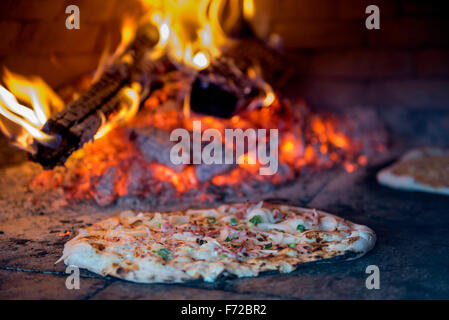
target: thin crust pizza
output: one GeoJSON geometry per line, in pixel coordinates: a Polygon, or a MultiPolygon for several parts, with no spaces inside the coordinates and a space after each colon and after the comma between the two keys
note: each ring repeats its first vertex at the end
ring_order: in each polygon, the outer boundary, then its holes
{"type": "Polygon", "coordinates": [[[257,276],[260,272],[276,270],[287,273],[292,271],[301,263],[356,259],[372,249],[376,240],[375,234],[370,228],[353,223],[322,211],[260,202],[256,204],[237,204],[223,205],[214,209],[191,210],[162,213],[157,212],[149,213],[126,211],[84,229],[77,236],[66,243],[61,259],[68,265],[74,265],[104,276],[108,275],[135,282],[145,283],[166,282],[182,282],[201,278],[211,283],[220,275],[233,275],[239,277],[257,276]]]}
{"type": "Polygon", "coordinates": [[[380,171],[377,176],[378,182],[383,185],[398,189],[413,191],[419,191],[449,195],[449,150],[433,148],[425,148],[423,149],[416,149],[407,153],[397,162],[391,166],[380,171]]]}

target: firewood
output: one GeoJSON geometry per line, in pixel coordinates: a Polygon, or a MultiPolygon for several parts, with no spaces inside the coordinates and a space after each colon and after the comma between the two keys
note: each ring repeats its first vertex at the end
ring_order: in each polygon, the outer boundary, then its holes
{"type": "Polygon", "coordinates": [[[263,96],[267,87],[263,84],[270,84],[275,89],[281,89],[295,73],[287,65],[285,57],[279,52],[257,37],[252,37],[235,40],[233,44],[223,52],[222,56],[211,61],[210,65],[205,69],[200,71],[193,84],[190,99],[190,104],[193,111],[204,114],[225,118],[229,118],[246,108],[249,104],[254,102],[254,98],[263,96]],[[256,75],[248,76],[256,71],[256,75]]]}
{"type": "MultiPolygon", "coordinates": [[[[170,154],[171,148],[178,142],[170,141],[170,131],[152,127],[146,127],[139,129],[134,129],[133,131],[136,136],[136,146],[143,156],[145,161],[149,163],[155,162],[166,166],[172,169],[176,172],[181,172],[188,166],[184,164],[173,164],[170,158],[170,154]]],[[[225,154],[223,153],[222,158],[223,164],[193,164],[196,176],[199,182],[203,182],[208,181],[215,176],[223,174],[231,170],[237,166],[233,164],[224,164],[225,154]]],[[[193,163],[193,159],[194,157],[192,148],[190,148],[190,164],[193,163]]],[[[202,149],[211,142],[203,142],[201,146],[202,149]]]]}
{"type": "Polygon", "coordinates": [[[288,81],[294,76],[294,71],[288,64],[288,59],[279,51],[271,47],[263,40],[256,37],[252,37],[236,41],[224,54],[225,56],[234,61],[236,66],[243,72],[247,72],[251,68],[257,67],[262,78],[276,89],[279,89],[286,85],[288,81]]]}
{"type": "Polygon", "coordinates": [[[206,114],[226,118],[230,118],[239,111],[245,108],[256,97],[264,93],[261,86],[261,82],[251,78],[247,74],[237,67],[233,60],[223,56],[214,59],[208,67],[199,72],[192,87],[190,98],[190,105],[192,110],[198,113],[206,114]]]}
{"type": "Polygon", "coordinates": [[[210,181],[213,177],[224,174],[228,172],[237,167],[235,164],[227,164],[223,163],[221,164],[201,164],[196,166],[195,169],[195,173],[198,180],[198,181],[203,182],[210,181]]]}
{"type": "Polygon", "coordinates": [[[170,159],[170,154],[171,148],[177,143],[170,141],[170,131],[160,129],[153,127],[149,126],[144,128],[133,130],[137,137],[136,142],[137,147],[143,156],[146,162],[150,163],[155,162],[159,163],[171,168],[177,172],[181,172],[186,166],[182,164],[175,165],[170,159]]]}
{"type": "Polygon", "coordinates": [[[91,87],[76,100],[68,104],[65,109],[51,117],[44,126],[43,131],[58,138],[59,142],[58,147],[52,148],[36,142],[36,152],[31,155],[31,159],[41,164],[46,168],[52,168],[57,165],[63,165],[72,152],[80,148],[87,142],[93,139],[101,125],[103,117],[107,117],[121,107],[121,89],[137,79],[142,73],[141,64],[146,52],[152,48],[158,41],[159,36],[156,27],[149,25],[143,25],[136,33],[136,37],[117,59],[101,76],[91,87]]]}
{"type": "Polygon", "coordinates": [[[99,182],[94,190],[94,198],[97,203],[101,206],[105,206],[110,204],[116,200],[116,196],[114,192],[114,187],[117,182],[118,178],[117,169],[114,167],[109,167],[106,171],[101,177],[99,182]]]}

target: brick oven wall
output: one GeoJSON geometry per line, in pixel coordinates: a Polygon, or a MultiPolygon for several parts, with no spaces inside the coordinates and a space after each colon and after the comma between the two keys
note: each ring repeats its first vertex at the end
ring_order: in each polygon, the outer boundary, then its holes
{"type": "Polygon", "coordinates": [[[0,0],[0,65],[22,74],[41,76],[53,86],[61,85],[95,69],[108,38],[112,49],[117,45],[120,37],[120,29],[122,17],[126,14],[132,14],[139,10],[138,0],[0,0]],[[72,4],[78,5],[80,9],[81,25],[80,30],[68,30],[65,26],[65,21],[68,16],[65,12],[66,7],[72,4]]]}
{"type": "Polygon", "coordinates": [[[256,0],[256,26],[267,22],[270,26],[261,28],[260,33],[266,35],[268,30],[278,33],[283,39],[285,47],[293,54],[293,64],[301,76],[300,87],[294,89],[312,105],[321,106],[342,106],[364,104],[383,106],[402,106],[416,108],[449,108],[449,9],[446,1],[398,0],[256,0]],[[380,30],[368,30],[365,26],[365,8],[372,3],[380,7],[380,30]]]}
{"type": "MultiPolygon", "coordinates": [[[[342,106],[362,104],[388,105],[402,105],[415,108],[430,107],[440,108],[449,106],[449,31],[448,11],[441,6],[440,1],[401,0],[255,0],[256,11],[252,23],[259,34],[264,37],[273,32],[277,33],[283,38],[286,50],[292,61],[291,67],[297,69],[300,81],[295,91],[314,106],[342,106]],[[365,26],[365,7],[370,4],[379,5],[381,13],[381,30],[367,30],[365,26]]],[[[108,38],[113,49],[118,41],[122,17],[127,13],[138,11],[137,0],[0,0],[0,64],[20,73],[40,75],[53,86],[65,83],[94,70],[108,38]],[[81,13],[81,30],[67,30],[65,26],[65,7],[70,4],[79,5],[81,13]]]]}

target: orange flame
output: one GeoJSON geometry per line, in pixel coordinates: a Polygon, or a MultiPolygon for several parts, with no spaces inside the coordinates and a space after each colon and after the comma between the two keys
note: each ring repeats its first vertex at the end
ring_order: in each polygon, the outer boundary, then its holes
{"type": "Polygon", "coordinates": [[[3,81],[7,87],[0,86],[0,128],[6,135],[12,139],[14,144],[21,148],[33,153],[32,142],[35,139],[44,144],[49,145],[56,143],[56,138],[41,131],[42,128],[51,114],[62,109],[64,105],[63,101],[59,97],[41,78],[35,77],[26,78],[22,76],[15,74],[5,68],[4,73],[3,81]],[[19,104],[18,99],[29,106],[19,104]]]}
{"type": "Polygon", "coordinates": [[[121,95],[125,101],[122,103],[122,107],[119,112],[112,117],[112,118],[107,120],[103,115],[102,119],[103,121],[102,125],[94,137],[94,140],[99,139],[104,136],[110,131],[117,126],[125,123],[132,119],[138,111],[140,100],[140,91],[141,89],[139,83],[133,83],[132,87],[127,87],[121,90],[121,95]]]}
{"type": "MultiPolygon", "coordinates": [[[[112,62],[121,55],[132,40],[140,23],[144,24],[149,21],[158,27],[160,37],[158,43],[148,56],[153,59],[157,58],[165,54],[176,64],[186,66],[195,71],[201,70],[208,67],[213,59],[219,55],[223,46],[230,42],[221,27],[219,18],[223,11],[227,0],[141,0],[147,13],[139,22],[130,18],[125,19],[122,28],[120,44],[113,54],[109,55],[109,45],[106,46],[92,81],[95,82],[112,62]]],[[[14,143],[28,151],[32,152],[33,139],[49,145],[56,143],[56,138],[46,135],[41,130],[50,115],[64,107],[60,98],[39,78],[26,79],[6,71],[4,80],[6,87],[1,87],[0,96],[0,112],[3,117],[0,121],[0,129],[13,139],[14,143]],[[32,107],[27,107],[19,103],[16,99],[32,107]]],[[[114,127],[129,120],[138,110],[140,87],[137,91],[133,84],[133,88],[126,88],[122,95],[132,103],[125,104],[118,114],[114,115],[113,120],[103,117],[103,123],[95,139],[102,137],[114,127]]],[[[274,92],[270,85],[264,82],[258,72],[253,74],[259,80],[265,94],[254,101],[253,106],[260,107],[272,105],[276,99],[274,92]]],[[[243,5],[244,16],[248,18],[254,14],[254,0],[244,0],[243,5]]],[[[189,115],[189,102],[186,98],[184,111],[185,115],[189,115]]]]}
{"type": "Polygon", "coordinates": [[[190,188],[194,187],[197,183],[195,172],[193,167],[189,167],[181,173],[178,173],[171,169],[165,166],[158,164],[152,164],[153,174],[154,172],[155,177],[161,181],[167,181],[171,182],[178,192],[186,192],[190,188]]]}
{"type": "Polygon", "coordinates": [[[255,13],[254,0],[244,0],[243,3],[243,12],[246,19],[252,19],[255,13]]]}
{"type": "Polygon", "coordinates": [[[219,22],[219,15],[223,8],[225,1],[221,0],[168,0],[164,1],[156,0],[141,0],[144,6],[150,14],[149,19],[158,26],[160,36],[160,40],[155,50],[156,54],[160,54],[164,49],[174,61],[198,70],[206,68],[212,59],[220,53],[219,47],[224,43],[225,37],[219,22]]]}

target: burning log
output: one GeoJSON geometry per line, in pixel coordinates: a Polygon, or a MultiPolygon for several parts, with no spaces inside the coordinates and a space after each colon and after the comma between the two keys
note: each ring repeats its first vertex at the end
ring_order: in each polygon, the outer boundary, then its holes
{"type": "Polygon", "coordinates": [[[170,151],[175,143],[170,141],[170,133],[171,132],[152,127],[146,127],[146,128],[134,130],[137,136],[136,143],[139,150],[142,154],[146,162],[150,163],[155,161],[156,162],[164,165],[171,168],[177,172],[180,172],[184,169],[185,165],[181,164],[177,165],[173,164],[170,159],[170,151]]]}
{"type": "Polygon", "coordinates": [[[277,88],[282,87],[295,74],[289,66],[285,56],[281,54],[282,40],[277,36],[272,35],[269,41],[259,38],[247,16],[252,16],[253,13],[251,8],[245,8],[245,1],[237,0],[227,0],[222,17],[222,26],[224,31],[230,38],[234,39],[234,43],[223,54],[227,57],[233,59],[236,65],[241,71],[246,72],[250,69],[255,67],[261,69],[259,71],[264,80],[277,88]]]}
{"type": "Polygon", "coordinates": [[[224,164],[211,164],[209,165],[205,164],[201,164],[195,167],[195,173],[198,180],[198,181],[203,182],[209,181],[216,176],[222,175],[230,171],[235,168],[236,168],[236,165],[232,164],[228,164],[222,163],[224,164]]]}
{"type": "Polygon", "coordinates": [[[199,113],[217,116],[223,118],[229,118],[248,105],[263,92],[262,83],[256,79],[250,77],[235,65],[232,59],[225,57],[218,57],[206,68],[199,72],[192,87],[190,98],[190,105],[192,110],[199,113]]]}
{"type": "Polygon", "coordinates": [[[260,74],[264,80],[277,89],[283,87],[294,75],[293,68],[289,67],[285,56],[278,50],[270,46],[263,40],[256,37],[253,37],[238,41],[225,52],[225,55],[233,59],[237,67],[244,72],[246,72],[250,69],[256,67],[260,69],[260,74]]]}
{"type": "Polygon", "coordinates": [[[65,109],[54,115],[48,120],[43,129],[44,132],[58,137],[59,142],[57,147],[53,148],[40,144],[36,146],[37,151],[31,156],[32,160],[41,164],[46,168],[52,168],[57,165],[63,164],[72,153],[83,146],[87,142],[93,139],[101,125],[104,118],[119,110],[122,104],[123,98],[121,90],[143,75],[142,67],[146,52],[152,48],[159,40],[158,30],[152,24],[147,24],[140,27],[134,39],[117,59],[86,92],[76,100],[67,105],[65,109]]]}
{"type": "Polygon", "coordinates": [[[94,198],[97,203],[102,206],[105,206],[112,203],[115,200],[114,187],[117,182],[118,178],[117,169],[114,167],[109,167],[106,171],[95,188],[94,193],[94,198]]]}
{"type": "MultiPolygon", "coordinates": [[[[231,28],[237,27],[234,31],[227,30],[238,37],[233,44],[224,51],[221,57],[213,60],[208,67],[200,72],[195,80],[191,91],[190,104],[193,111],[200,113],[226,118],[230,118],[251,103],[252,106],[263,103],[254,99],[272,90],[268,83],[280,89],[295,73],[288,66],[282,54],[276,49],[263,40],[257,37],[242,15],[237,15],[238,19],[230,24],[231,28]]],[[[241,6],[241,2],[231,0],[230,4],[241,6]]]]}
{"type": "MultiPolygon", "coordinates": [[[[149,69],[156,69],[157,61],[149,61],[147,52],[159,42],[159,29],[151,23],[141,24],[137,31],[134,40],[124,49],[117,52],[114,56],[114,61],[94,84],[77,100],[72,102],[62,111],[50,117],[41,131],[57,139],[57,143],[50,146],[36,142],[34,146],[36,151],[31,157],[32,160],[40,163],[46,168],[52,168],[57,165],[64,164],[67,158],[75,151],[94,138],[104,121],[119,112],[123,102],[123,89],[137,82],[144,91],[143,97],[148,91],[149,77],[157,78],[156,72],[149,69]]],[[[242,59],[244,66],[237,64],[240,55],[245,56],[241,53],[232,51],[228,54],[212,59],[207,67],[197,73],[191,89],[190,100],[191,109],[196,112],[228,119],[241,110],[270,104],[270,99],[266,99],[270,93],[273,101],[272,89],[253,69],[253,61],[242,59]]],[[[267,48],[265,56],[270,57],[263,62],[275,61],[274,56],[267,48]]],[[[262,43],[259,47],[255,46],[255,56],[261,49],[262,43]]],[[[165,39],[161,32],[161,40],[165,39]]]]}
{"type": "MultiPolygon", "coordinates": [[[[144,128],[134,130],[134,134],[137,134],[136,143],[137,147],[146,162],[150,163],[154,162],[170,168],[179,173],[186,169],[187,165],[181,164],[174,164],[170,159],[170,154],[171,148],[178,142],[170,141],[170,132],[168,131],[152,127],[146,127],[144,128]]],[[[214,177],[225,173],[236,167],[234,164],[224,164],[224,158],[225,156],[223,152],[223,164],[202,164],[194,165],[196,178],[201,182],[208,181],[214,177]]],[[[207,146],[210,142],[203,142],[201,147],[203,148],[207,146]]],[[[191,149],[190,159],[192,164],[194,155],[191,149]]]]}

